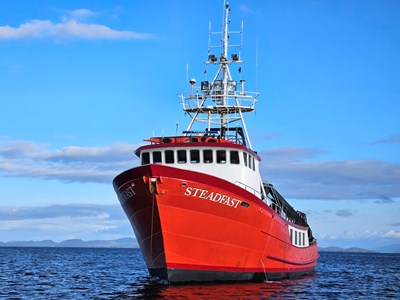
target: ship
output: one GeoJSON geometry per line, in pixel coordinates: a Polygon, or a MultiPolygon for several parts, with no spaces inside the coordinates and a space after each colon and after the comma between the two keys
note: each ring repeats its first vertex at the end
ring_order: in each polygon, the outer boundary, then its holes
{"type": "Polygon", "coordinates": [[[135,152],[141,165],[125,171],[115,177],[113,186],[122,207],[131,224],[150,276],[171,283],[228,281],[266,281],[293,278],[314,273],[318,258],[317,242],[308,224],[306,214],[293,208],[271,183],[264,180],[260,173],[261,158],[252,147],[244,117],[246,113],[254,112],[259,93],[246,91],[244,79],[234,80],[230,68],[244,63],[239,53],[232,53],[243,45],[232,45],[229,41],[232,34],[242,34],[243,30],[229,32],[229,22],[230,5],[225,1],[222,28],[221,32],[212,32],[210,25],[209,35],[220,34],[219,45],[215,46],[209,41],[206,68],[216,70],[213,80],[204,80],[198,85],[195,79],[190,79],[189,92],[180,94],[184,113],[191,118],[186,130],[171,136],[150,137],[135,152]]]}

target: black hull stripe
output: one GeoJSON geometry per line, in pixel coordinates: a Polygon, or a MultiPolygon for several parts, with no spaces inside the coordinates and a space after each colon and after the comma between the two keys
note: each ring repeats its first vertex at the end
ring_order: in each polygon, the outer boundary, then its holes
{"type": "Polygon", "coordinates": [[[313,274],[314,273],[314,269],[304,271],[292,272],[265,272],[267,273],[259,272],[254,273],[252,272],[229,272],[217,271],[195,270],[173,269],[168,269],[162,268],[160,269],[149,269],[149,272],[152,277],[156,277],[160,279],[167,280],[171,283],[207,282],[213,282],[217,281],[224,282],[245,281],[252,282],[258,282],[279,280],[296,278],[301,276],[313,274]]]}

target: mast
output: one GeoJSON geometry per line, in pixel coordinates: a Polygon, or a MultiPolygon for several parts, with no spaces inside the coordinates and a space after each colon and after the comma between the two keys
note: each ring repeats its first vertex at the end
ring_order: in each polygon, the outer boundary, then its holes
{"type": "MultiPolygon", "coordinates": [[[[240,85],[232,77],[229,66],[236,64],[242,64],[243,62],[237,53],[229,53],[232,48],[242,48],[242,43],[235,45],[229,44],[230,35],[240,34],[242,42],[243,26],[241,31],[229,31],[229,20],[230,6],[226,1],[225,3],[223,23],[221,32],[211,32],[211,23],[209,29],[208,60],[204,63],[212,67],[219,67],[212,81],[201,81],[200,87],[196,85],[196,79],[190,79],[191,89],[190,94],[181,94],[182,103],[184,112],[190,115],[191,120],[184,135],[204,133],[218,135],[218,138],[230,140],[236,143],[245,145],[252,149],[251,144],[245,123],[243,113],[251,112],[255,110],[256,99],[259,93],[245,91],[244,84],[245,80],[240,80],[240,85]],[[195,123],[206,123],[206,129],[202,131],[192,129],[195,123]],[[212,35],[221,35],[220,45],[212,45],[212,35]],[[217,51],[219,48],[221,51],[219,55],[217,51]],[[241,90],[237,92],[238,85],[241,90]]],[[[241,73],[241,66],[237,71],[241,73]]]]}
{"type": "MultiPolygon", "coordinates": [[[[228,67],[226,61],[227,63],[228,51],[228,41],[229,37],[228,33],[229,17],[230,7],[229,9],[229,5],[226,1],[225,6],[225,16],[223,28],[223,37],[222,41],[223,45],[223,53],[220,59],[221,60],[222,74],[223,93],[223,97],[222,106],[226,106],[227,101],[226,96],[228,77],[228,67]]],[[[226,128],[226,124],[225,113],[221,113],[221,130],[223,131],[224,128],[226,128]]],[[[224,137],[224,131],[221,136],[224,137]]]]}

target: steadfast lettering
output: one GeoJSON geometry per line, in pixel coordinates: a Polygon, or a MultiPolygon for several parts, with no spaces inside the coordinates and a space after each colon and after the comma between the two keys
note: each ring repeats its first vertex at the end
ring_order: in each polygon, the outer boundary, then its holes
{"type": "Polygon", "coordinates": [[[188,186],[185,191],[184,194],[185,196],[196,197],[202,199],[208,200],[213,202],[218,203],[229,206],[230,207],[237,208],[238,205],[242,202],[240,199],[232,198],[230,196],[216,192],[210,191],[207,190],[194,187],[188,186]]]}
{"type": "Polygon", "coordinates": [[[135,191],[133,190],[134,184],[130,184],[132,185],[121,191],[119,195],[118,193],[118,197],[121,204],[122,205],[124,204],[126,200],[136,195],[135,191]]]}

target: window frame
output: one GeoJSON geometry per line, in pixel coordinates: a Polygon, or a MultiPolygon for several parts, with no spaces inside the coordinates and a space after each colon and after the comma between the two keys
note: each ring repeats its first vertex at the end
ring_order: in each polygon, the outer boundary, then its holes
{"type": "Polygon", "coordinates": [[[141,155],[141,165],[146,165],[150,164],[150,153],[148,152],[142,152],[141,155]],[[145,155],[147,158],[147,163],[145,163],[145,155]]]}
{"type": "Polygon", "coordinates": [[[216,150],[216,160],[217,164],[226,164],[227,162],[227,154],[225,149],[219,149],[221,150],[216,150]],[[223,156],[220,156],[221,155],[223,156]]]}
{"type": "Polygon", "coordinates": [[[201,163],[200,162],[200,150],[198,149],[190,149],[189,151],[190,159],[190,163],[195,164],[201,163]]]}
{"type": "Polygon", "coordinates": [[[152,155],[153,164],[162,164],[162,151],[154,151],[153,150],[152,155]],[[156,157],[156,155],[159,156],[159,157],[156,157]],[[159,158],[159,160],[157,159],[159,158]]]}
{"type": "Polygon", "coordinates": [[[166,164],[174,164],[175,162],[175,151],[173,150],[165,150],[164,153],[164,159],[166,164]],[[172,161],[171,159],[172,157],[172,161]]]}
{"type": "Polygon", "coordinates": [[[179,164],[183,164],[187,163],[188,159],[187,161],[187,153],[186,149],[181,149],[177,150],[177,163],[179,164]],[[183,155],[184,153],[184,159],[180,159],[183,158],[181,155],[183,155]]]}
{"type": "Polygon", "coordinates": [[[203,149],[203,163],[210,164],[212,164],[214,160],[214,158],[213,160],[214,156],[213,154],[214,154],[212,149],[203,149]],[[210,160],[206,160],[206,152],[211,154],[210,160]]]}
{"type": "Polygon", "coordinates": [[[230,150],[230,163],[233,164],[240,164],[240,158],[239,151],[235,150],[230,150]]]}

